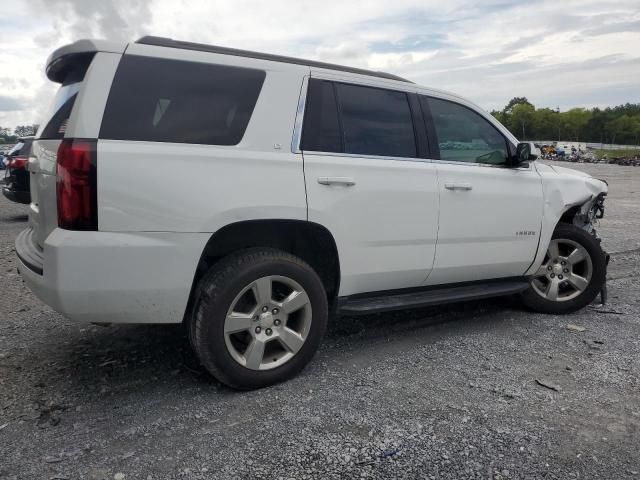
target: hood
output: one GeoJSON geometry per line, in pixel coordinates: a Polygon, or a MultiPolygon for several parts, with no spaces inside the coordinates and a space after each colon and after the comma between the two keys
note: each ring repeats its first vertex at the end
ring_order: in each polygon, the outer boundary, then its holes
{"type": "Polygon", "coordinates": [[[570,175],[580,177],[582,177],[595,178],[590,175],[584,172],[579,171],[577,170],[564,167],[550,165],[551,168],[557,173],[561,175],[570,175]]]}
{"type": "Polygon", "coordinates": [[[536,166],[545,183],[549,187],[553,185],[568,194],[569,189],[573,190],[576,197],[586,197],[582,201],[601,193],[608,193],[608,187],[607,183],[588,174],[577,170],[558,166],[545,164],[537,164],[536,166]]]}

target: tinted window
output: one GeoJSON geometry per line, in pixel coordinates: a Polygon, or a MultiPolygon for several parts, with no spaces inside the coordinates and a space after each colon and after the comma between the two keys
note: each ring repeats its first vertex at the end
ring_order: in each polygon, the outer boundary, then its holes
{"type": "Polygon", "coordinates": [[[130,140],[222,145],[234,145],[240,142],[250,119],[265,77],[265,72],[259,70],[129,55],[125,55],[119,65],[108,100],[100,132],[100,138],[130,140]]]}
{"type": "Polygon", "coordinates": [[[410,107],[406,93],[376,88],[343,84],[336,84],[337,96],[341,118],[344,140],[344,152],[356,154],[402,157],[416,157],[416,145],[410,107]]]}
{"type": "MultiPolygon", "coordinates": [[[[66,131],[67,123],[77,97],[77,93],[75,93],[64,101],[60,107],[55,112],[47,124],[42,131],[39,136],[40,139],[63,139],[66,131]]],[[[62,88],[59,92],[63,92],[62,88]]]]}
{"type": "Polygon", "coordinates": [[[64,81],[58,90],[48,113],[45,118],[48,120],[39,131],[37,135],[41,139],[63,139],[69,118],[89,64],[90,60],[74,65],[68,72],[65,77],[64,81]]]}
{"type": "Polygon", "coordinates": [[[337,106],[334,94],[334,88],[331,82],[313,79],[309,81],[302,136],[301,149],[326,152],[342,152],[337,106]]]}
{"type": "Polygon", "coordinates": [[[501,165],[506,163],[507,156],[507,149],[506,140],[498,130],[484,118],[475,112],[458,104],[440,99],[428,98],[428,101],[440,151],[440,158],[444,160],[501,165]]]}

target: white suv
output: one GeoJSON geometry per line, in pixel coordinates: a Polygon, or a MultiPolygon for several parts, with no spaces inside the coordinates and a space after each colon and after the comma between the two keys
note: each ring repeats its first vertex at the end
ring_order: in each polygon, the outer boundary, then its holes
{"type": "Polygon", "coordinates": [[[150,37],[128,44],[83,40],[56,50],[47,62],[47,78],[61,85],[50,112],[36,136],[29,162],[31,185],[30,226],[15,240],[20,271],[31,289],[46,303],[73,320],[112,323],[186,323],[193,348],[204,366],[223,383],[239,389],[256,388],[291,377],[307,364],[320,344],[330,311],[354,315],[518,293],[530,309],[555,313],[573,312],[592,301],[605,284],[606,258],[592,225],[602,213],[607,184],[582,173],[538,163],[529,144],[521,144],[487,112],[457,95],[425,88],[393,75],[286,57],[150,37]]]}

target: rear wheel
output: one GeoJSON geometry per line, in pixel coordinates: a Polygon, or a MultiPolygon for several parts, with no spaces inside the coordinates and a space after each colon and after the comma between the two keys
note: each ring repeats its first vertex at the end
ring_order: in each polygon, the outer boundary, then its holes
{"type": "Polygon", "coordinates": [[[584,230],[574,225],[560,224],[554,232],[542,264],[532,279],[530,287],[522,295],[524,304],[535,311],[558,314],[575,312],[592,302],[601,290],[605,281],[606,271],[606,259],[599,242],[595,237],[584,230]]]}
{"type": "Polygon", "coordinates": [[[258,388],[291,378],[307,364],[316,352],[326,329],[328,312],[326,295],[322,282],[314,271],[302,260],[290,254],[272,249],[249,249],[231,255],[212,267],[199,283],[191,327],[191,338],[194,349],[204,367],[215,377],[232,388],[241,389],[258,388]]]}

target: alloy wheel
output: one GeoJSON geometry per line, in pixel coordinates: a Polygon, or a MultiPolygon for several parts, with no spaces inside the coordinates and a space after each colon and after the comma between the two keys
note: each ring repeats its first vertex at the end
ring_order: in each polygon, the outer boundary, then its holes
{"type": "Polygon", "coordinates": [[[565,239],[553,239],[550,243],[543,263],[535,274],[531,284],[534,291],[545,299],[556,302],[570,301],[580,295],[590,284],[593,272],[593,263],[588,251],[581,245],[573,240],[565,239]]]}
{"type": "Polygon", "coordinates": [[[309,297],[300,284],[288,277],[274,275],[260,278],[243,288],[233,301],[227,313],[224,324],[225,343],[230,354],[235,361],[251,370],[268,370],[281,366],[290,360],[303,346],[309,333],[312,319],[312,311],[309,297]]]}

